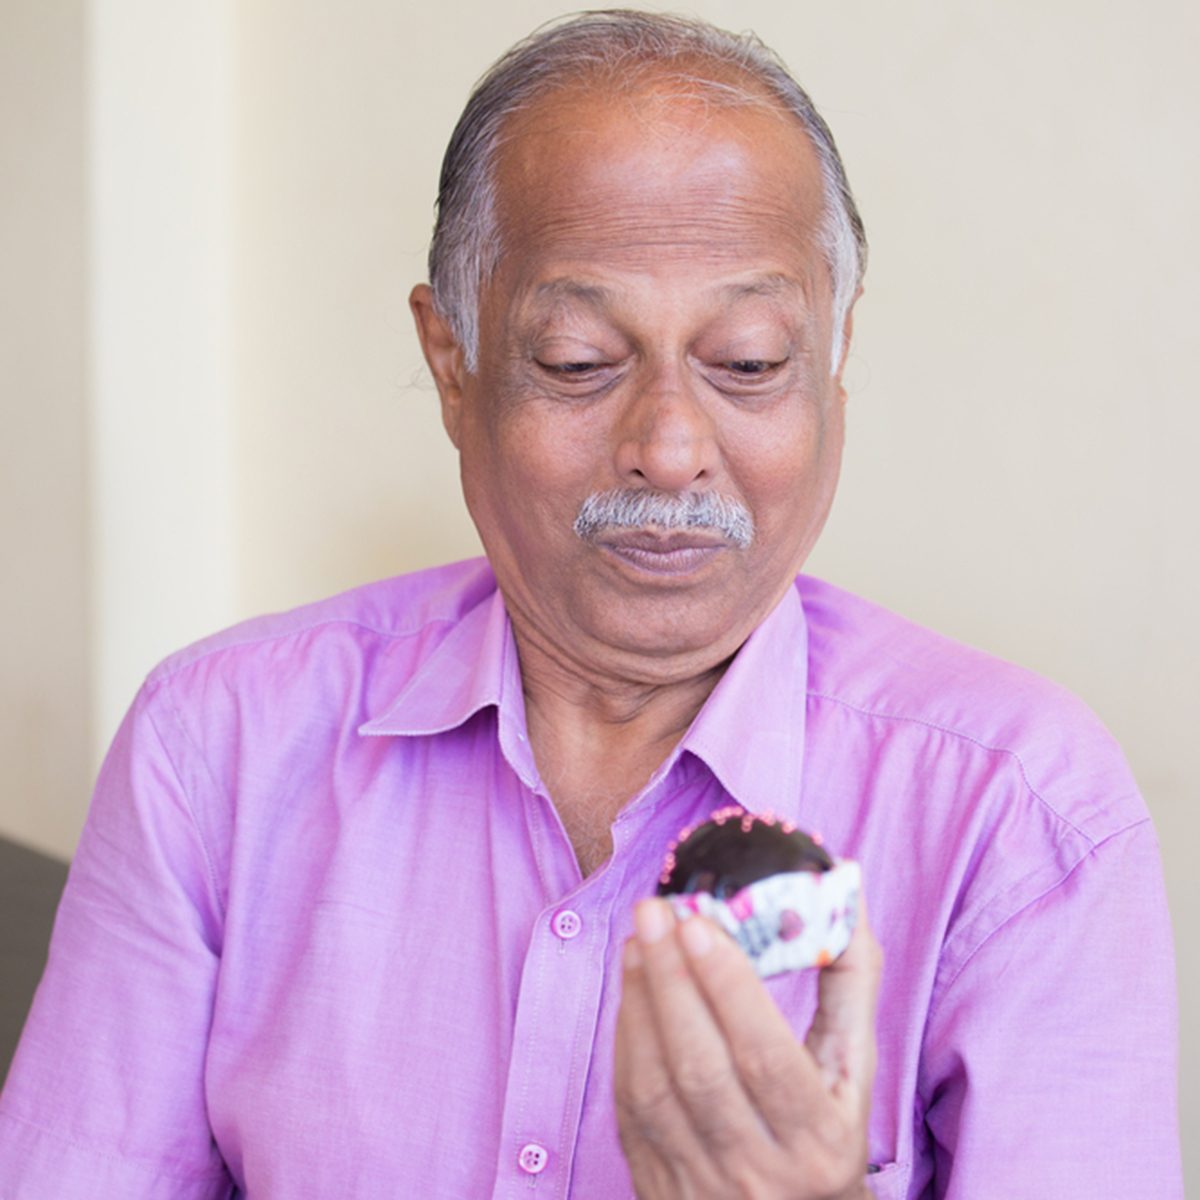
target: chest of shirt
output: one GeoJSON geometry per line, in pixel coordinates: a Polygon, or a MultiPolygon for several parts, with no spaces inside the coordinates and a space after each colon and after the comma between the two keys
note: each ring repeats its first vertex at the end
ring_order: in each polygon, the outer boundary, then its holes
{"type": "MultiPolygon", "coordinates": [[[[226,934],[207,1067],[210,1120],[222,1154],[249,1196],[428,1194],[447,1196],[522,1195],[536,1174],[538,1189],[552,1196],[617,1195],[625,1175],[611,1104],[611,1045],[619,997],[619,957],[635,901],[652,891],[665,847],[682,827],[735,800],[701,762],[687,755],[615,822],[612,862],[584,882],[552,804],[523,781],[498,751],[493,715],[486,711],[446,736],[370,743],[347,751],[378,756],[379,763],[268,794],[243,793],[230,859],[226,934]]],[[[872,1123],[872,1158],[887,1163],[910,1138],[923,1015],[956,893],[951,859],[920,869],[926,838],[907,816],[888,820],[887,793],[904,773],[920,769],[910,749],[882,746],[837,767],[812,752],[805,784],[819,794],[780,802],[823,832],[833,851],[863,859],[872,913],[888,959],[881,1005],[880,1065],[872,1123]]],[[[816,1006],[814,974],[774,979],[767,985],[801,1037],[816,1006]]],[[[947,785],[929,776],[930,821],[947,785]]]]}

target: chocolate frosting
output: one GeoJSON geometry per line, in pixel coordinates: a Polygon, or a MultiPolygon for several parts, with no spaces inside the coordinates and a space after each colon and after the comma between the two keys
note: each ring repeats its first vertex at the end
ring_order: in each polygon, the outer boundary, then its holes
{"type": "Polygon", "coordinates": [[[673,849],[668,861],[671,870],[658,885],[657,895],[707,892],[719,899],[725,899],[752,883],[773,875],[798,871],[823,872],[832,868],[833,862],[827,852],[805,833],[747,815],[707,821],[688,833],[673,849]]]}

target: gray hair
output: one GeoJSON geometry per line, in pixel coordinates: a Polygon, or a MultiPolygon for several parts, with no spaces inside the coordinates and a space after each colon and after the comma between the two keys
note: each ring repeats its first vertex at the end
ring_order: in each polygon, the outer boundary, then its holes
{"type": "Polygon", "coordinates": [[[832,133],[807,94],[794,79],[780,58],[753,33],[733,34],[699,19],[629,10],[590,11],[542,27],[507,51],[477,83],[455,128],[442,163],[435,228],[429,254],[429,272],[436,309],[450,325],[472,373],[478,364],[480,286],[494,271],[502,254],[496,211],[495,167],[506,121],[547,94],[591,74],[622,85],[662,66],[689,67],[685,79],[691,86],[726,103],[762,103],[762,94],[729,84],[729,75],[741,75],[799,120],[812,142],[822,173],[824,204],[818,238],[830,271],[833,294],[832,371],[840,366],[845,318],[865,271],[867,247],[864,229],[832,133]],[[696,62],[713,64],[711,78],[694,74],[696,62]]]}
{"type": "Polygon", "coordinates": [[[607,529],[642,529],[653,527],[668,530],[693,529],[713,529],[722,533],[738,548],[747,549],[753,541],[755,533],[753,516],[737,498],[709,491],[668,494],[646,489],[616,489],[601,493],[593,493],[583,501],[573,526],[574,532],[586,541],[607,529]]]}

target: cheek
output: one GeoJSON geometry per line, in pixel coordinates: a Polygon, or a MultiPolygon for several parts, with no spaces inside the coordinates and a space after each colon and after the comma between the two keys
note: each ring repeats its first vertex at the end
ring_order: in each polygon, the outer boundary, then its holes
{"type": "Polygon", "coordinates": [[[580,502],[593,489],[597,457],[575,422],[561,420],[536,402],[496,407],[472,423],[462,448],[463,487],[469,510],[487,541],[486,530],[501,534],[507,543],[523,546],[535,554],[549,544],[575,539],[572,527],[580,502]]]}
{"type": "Polygon", "coordinates": [[[566,490],[590,489],[590,484],[610,460],[609,431],[605,405],[589,405],[535,396],[530,398],[502,401],[495,405],[488,424],[487,449],[496,468],[513,483],[548,495],[566,490]]]}
{"type": "Polygon", "coordinates": [[[844,430],[840,402],[800,415],[793,410],[790,418],[757,431],[755,437],[742,439],[733,472],[764,533],[788,542],[809,538],[813,523],[822,521],[831,501],[839,474],[844,430]]]}
{"type": "Polygon", "coordinates": [[[725,440],[728,461],[737,464],[736,470],[745,475],[754,489],[772,495],[794,494],[805,489],[819,471],[820,465],[827,454],[831,433],[828,418],[819,411],[812,411],[806,406],[802,412],[793,406],[776,420],[740,420],[739,427],[728,430],[725,440]]]}

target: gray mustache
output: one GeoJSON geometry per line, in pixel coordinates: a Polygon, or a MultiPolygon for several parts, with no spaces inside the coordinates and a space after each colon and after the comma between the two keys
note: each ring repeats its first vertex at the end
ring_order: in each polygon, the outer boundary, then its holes
{"type": "Polygon", "coordinates": [[[583,501],[573,527],[577,535],[588,541],[603,529],[716,529],[741,550],[750,546],[754,536],[754,523],[749,511],[737,499],[709,492],[687,492],[674,495],[643,489],[616,489],[601,493],[594,493],[583,501]]]}

